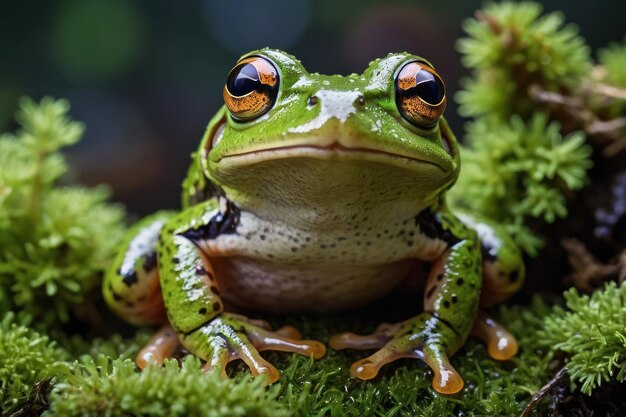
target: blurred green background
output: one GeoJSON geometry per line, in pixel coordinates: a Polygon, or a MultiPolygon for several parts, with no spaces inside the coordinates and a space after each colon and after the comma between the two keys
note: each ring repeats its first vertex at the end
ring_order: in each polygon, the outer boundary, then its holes
{"type": "MultiPolygon", "coordinates": [[[[267,46],[285,49],[300,58],[309,71],[344,74],[362,71],[371,59],[404,50],[424,56],[433,62],[446,81],[450,97],[459,89],[459,79],[465,75],[455,48],[455,40],[463,35],[460,23],[482,5],[482,1],[334,0],[178,0],[73,0],[40,2],[29,1],[3,1],[0,16],[0,131],[14,128],[13,116],[18,96],[29,95],[37,99],[45,95],[71,99],[73,117],[87,124],[85,139],[69,153],[75,169],[75,179],[89,185],[107,183],[113,187],[115,199],[125,203],[132,212],[143,214],[157,209],[178,207],[180,185],[189,161],[188,155],[195,149],[209,119],[221,104],[221,93],[225,76],[240,55],[252,49],[267,46]]],[[[561,2],[552,0],[543,2],[546,11],[562,10],[567,21],[578,25],[582,34],[594,49],[614,41],[621,41],[626,33],[626,1],[608,0],[561,2]]],[[[456,106],[452,100],[446,113],[458,136],[462,136],[463,121],[456,116],[456,106]]]]}

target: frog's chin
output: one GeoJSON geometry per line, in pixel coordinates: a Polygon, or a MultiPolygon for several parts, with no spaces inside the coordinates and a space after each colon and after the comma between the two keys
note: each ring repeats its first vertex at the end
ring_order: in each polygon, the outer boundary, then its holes
{"type": "Polygon", "coordinates": [[[210,173],[211,180],[220,186],[228,198],[241,208],[265,217],[289,218],[302,223],[330,226],[343,224],[356,212],[371,212],[369,218],[388,217],[390,212],[403,216],[415,215],[416,210],[431,205],[445,189],[454,181],[455,173],[446,171],[433,162],[364,148],[323,147],[298,145],[230,156],[213,165],[210,173]]]}

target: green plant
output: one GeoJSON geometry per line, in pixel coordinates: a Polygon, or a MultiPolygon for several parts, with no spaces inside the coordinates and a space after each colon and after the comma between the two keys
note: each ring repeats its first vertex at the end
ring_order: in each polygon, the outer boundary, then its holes
{"type": "Polygon", "coordinates": [[[499,222],[505,227],[523,249],[530,254],[536,254],[543,240],[527,226],[534,218],[551,223],[558,217],[565,217],[567,213],[565,195],[569,192],[579,189],[586,183],[586,171],[591,165],[591,148],[584,143],[584,137],[580,132],[563,137],[556,122],[548,123],[546,115],[535,114],[527,124],[520,117],[514,116],[508,124],[482,118],[469,126],[463,151],[463,165],[462,174],[450,194],[455,205],[499,222]]]}
{"type": "Polygon", "coordinates": [[[240,378],[222,381],[218,373],[206,373],[202,371],[200,360],[189,355],[180,365],[176,360],[167,360],[163,367],[149,367],[138,373],[134,362],[128,359],[112,359],[102,354],[95,359],[87,358],[81,363],[76,365],[71,375],[53,389],[51,397],[51,408],[44,416],[110,416],[147,415],[157,417],[185,416],[230,417],[281,417],[290,415],[287,408],[276,400],[277,392],[276,387],[266,390],[262,379],[240,378]]]}
{"type": "Polygon", "coordinates": [[[579,189],[587,182],[587,171],[591,166],[592,149],[585,144],[586,138],[582,133],[562,134],[560,123],[550,120],[547,106],[538,104],[532,94],[533,89],[562,93],[580,88],[581,81],[591,73],[589,50],[575,27],[563,23],[563,16],[559,13],[542,14],[542,6],[534,2],[504,2],[490,3],[473,18],[466,21],[464,27],[469,37],[459,40],[458,49],[463,55],[463,63],[472,70],[472,77],[464,81],[464,88],[457,95],[461,114],[476,117],[468,126],[462,156],[463,165],[459,181],[451,191],[451,200],[453,204],[501,223],[528,254],[536,255],[544,240],[537,230],[542,222],[552,223],[557,218],[564,218],[567,214],[566,196],[579,189]]]}
{"type": "Polygon", "coordinates": [[[39,333],[21,324],[26,319],[17,320],[15,314],[9,313],[0,322],[0,411],[7,414],[17,409],[28,401],[32,390],[38,384],[52,379],[69,370],[69,365],[65,362],[69,357],[66,351],[61,348],[47,336],[39,333]]]}
{"type": "Polygon", "coordinates": [[[626,88],[626,38],[622,44],[614,43],[603,49],[598,52],[598,56],[599,62],[602,67],[604,72],[603,77],[603,81],[622,88],[626,88]]]}
{"type": "Polygon", "coordinates": [[[597,291],[590,295],[581,295],[574,289],[570,289],[564,294],[569,312],[556,306],[553,313],[544,319],[545,329],[539,333],[542,344],[567,353],[570,357],[567,364],[568,372],[572,380],[582,384],[581,391],[589,396],[593,390],[604,382],[613,379],[619,382],[626,382],[626,283],[619,286],[611,282],[601,291],[597,291]]]}
{"type": "Polygon", "coordinates": [[[78,141],[84,129],[82,124],[72,121],[67,115],[69,108],[67,101],[44,98],[39,104],[27,99],[22,100],[16,118],[22,128],[15,134],[6,134],[0,137],[0,308],[4,311],[15,309],[27,311],[39,322],[49,323],[68,320],[71,305],[83,301],[87,292],[97,284],[102,271],[110,260],[123,231],[123,211],[119,206],[106,203],[109,193],[106,188],[54,187],[58,180],[67,170],[67,166],[59,150],[78,141]]]}
{"type": "Polygon", "coordinates": [[[488,4],[477,14],[477,18],[469,19],[464,23],[464,29],[469,36],[458,41],[458,49],[463,55],[463,64],[473,70],[473,77],[465,80],[462,89],[456,97],[460,105],[460,113],[465,116],[490,116],[506,122],[512,114],[517,114],[528,120],[537,107],[529,96],[529,87],[536,86],[548,91],[566,90],[577,87],[581,78],[591,72],[590,50],[573,25],[564,25],[563,14],[556,12],[542,15],[542,7],[539,3],[506,1],[488,4]]]}

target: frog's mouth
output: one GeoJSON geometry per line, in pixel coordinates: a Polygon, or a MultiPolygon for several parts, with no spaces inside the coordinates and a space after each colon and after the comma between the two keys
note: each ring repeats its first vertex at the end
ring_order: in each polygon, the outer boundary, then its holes
{"type": "Polygon", "coordinates": [[[451,171],[438,162],[425,158],[416,157],[377,149],[361,147],[349,147],[336,142],[326,146],[322,145],[300,144],[260,149],[227,155],[221,158],[218,162],[223,162],[231,166],[240,166],[253,164],[280,159],[295,158],[309,158],[330,160],[334,159],[341,160],[361,160],[394,165],[409,169],[418,169],[426,164],[436,167],[444,173],[451,171]]]}

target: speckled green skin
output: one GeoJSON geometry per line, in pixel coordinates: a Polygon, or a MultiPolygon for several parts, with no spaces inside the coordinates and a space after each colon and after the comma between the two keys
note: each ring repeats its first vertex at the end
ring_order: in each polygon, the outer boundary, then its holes
{"type": "Polygon", "coordinates": [[[158,274],[168,320],[186,349],[210,362],[223,361],[232,345],[251,347],[243,329],[245,323],[224,312],[224,300],[247,309],[283,313],[336,310],[365,304],[383,295],[414,271],[416,261],[439,263],[441,273],[431,273],[425,292],[425,312],[396,328],[388,347],[398,352],[422,351],[427,360],[438,361],[459,349],[468,336],[480,301],[484,262],[492,262],[497,273],[488,280],[491,290],[508,295],[520,286],[523,275],[522,257],[512,241],[496,226],[482,221],[478,233],[492,238],[486,246],[472,226],[480,223],[465,215],[462,222],[445,206],[444,193],[456,181],[460,166],[458,146],[443,117],[432,129],[419,129],[400,116],[394,97],[394,75],[404,63],[417,57],[402,52],[372,62],[362,75],[330,76],[308,73],[298,60],[282,52],[268,49],[252,53],[270,59],[280,71],[280,89],[276,102],[269,112],[248,122],[236,122],[223,107],[210,122],[183,186],[183,209],[179,214],[163,213],[147,219],[131,231],[122,252],[105,278],[104,293],[109,306],[132,322],[158,322],[132,312],[144,295],[141,284],[158,274]],[[229,214],[237,218],[226,232],[209,237],[209,224],[229,214]],[[152,270],[143,265],[156,251],[158,263],[152,270]],[[151,228],[152,232],[138,238],[138,232],[151,228]],[[482,253],[490,253],[489,259],[483,260],[482,253]]]}

